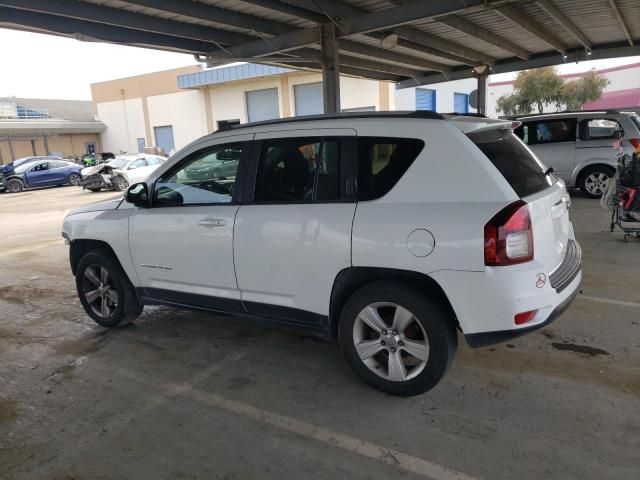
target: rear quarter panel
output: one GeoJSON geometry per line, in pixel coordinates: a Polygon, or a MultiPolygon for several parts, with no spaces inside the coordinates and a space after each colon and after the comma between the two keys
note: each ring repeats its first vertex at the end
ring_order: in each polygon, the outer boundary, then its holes
{"type": "Polygon", "coordinates": [[[413,138],[423,138],[425,148],[392,190],[380,199],[358,203],[353,227],[352,250],[353,265],[402,269],[428,274],[440,270],[484,271],[484,226],[491,217],[507,204],[517,199],[515,192],[492,164],[466,136],[448,122],[434,120],[417,122],[395,122],[392,128],[377,125],[358,131],[358,135],[413,138]],[[410,253],[407,244],[408,235],[415,229],[427,229],[435,239],[435,247],[430,255],[418,258],[410,253]]]}

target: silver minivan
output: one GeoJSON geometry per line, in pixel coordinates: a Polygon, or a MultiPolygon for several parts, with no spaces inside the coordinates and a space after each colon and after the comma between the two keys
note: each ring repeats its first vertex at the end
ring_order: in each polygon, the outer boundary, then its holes
{"type": "Polygon", "coordinates": [[[615,110],[597,111],[564,112],[526,116],[517,118],[522,124],[514,131],[548,167],[553,167],[555,174],[564,180],[568,187],[578,187],[586,197],[597,198],[603,195],[606,187],[606,181],[615,173],[617,153],[611,146],[620,131],[622,142],[622,147],[630,153],[640,144],[640,118],[636,113],[615,110]]]}

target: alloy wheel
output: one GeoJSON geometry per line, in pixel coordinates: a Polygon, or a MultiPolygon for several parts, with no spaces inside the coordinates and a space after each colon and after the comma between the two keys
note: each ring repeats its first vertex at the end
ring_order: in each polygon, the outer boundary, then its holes
{"type": "Polygon", "coordinates": [[[588,193],[592,195],[603,195],[606,189],[607,179],[608,181],[609,177],[606,173],[600,172],[593,172],[586,177],[584,185],[588,193]]]}
{"type": "Polygon", "coordinates": [[[21,191],[21,186],[19,182],[14,180],[15,181],[10,181],[8,184],[8,188],[9,192],[13,193],[17,193],[21,191]]]}
{"type": "Polygon", "coordinates": [[[118,294],[112,277],[107,269],[103,266],[95,264],[87,267],[84,272],[83,285],[83,293],[87,303],[90,307],[94,314],[102,318],[106,319],[112,316],[118,305],[118,294]]]}
{"type": "Polygon", "coordinates": [[[372,372],[389,381],[405,381],[418,376],[427,364],[430,350],[428,338],[424,329],[411,312],[398,304],[387,302],[377,302],[369,305],[362,310],[357,317],[353,329],[353,339],[356,351],[362,361],[372,372]]]}
{"type": "Polygon", "coordinates": [[[127,181],[124,177],[120,176],[118,176],[118,177],[116,180],[117,184],[117,188],[122,191],[126,190],[129,186],[128,182],[127,181]]]}
{"type": "Polygon", "coordinates": [[[74,186],[78,186],[80,183],[80,176],[76,174],[72,174],[69,178],[69,183],[74,186]]]}

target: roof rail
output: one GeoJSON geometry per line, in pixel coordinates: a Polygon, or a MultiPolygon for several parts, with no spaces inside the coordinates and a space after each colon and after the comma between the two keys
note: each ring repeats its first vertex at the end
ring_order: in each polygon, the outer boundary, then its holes
{"type": "Polygon", "coordinates": [[[394,111],[372,112],[347,112],[331,114],[327,114],[300,116],[254,122],[236,125],[229,125],[218,129],[214,133],[234,130],[258,126],[283,124],[310,121],[349,119],[376,118],[405,118],[445,120],[442,115],[432,111],[426,110],[419,110],[417,111],[394,111]]]}
{"type": "Polygon", "coordinates": [[[488,118],[486,115],[478,113],[470,112],[465,113],[455,112],[451,112],[449,113],[444,113],[441,115],[450,116],[458,116],[471,117],[484,118],[488,118]]]}

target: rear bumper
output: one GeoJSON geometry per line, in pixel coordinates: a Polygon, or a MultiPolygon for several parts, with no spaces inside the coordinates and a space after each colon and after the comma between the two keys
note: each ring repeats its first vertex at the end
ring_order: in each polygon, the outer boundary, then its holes
{"type": "Polygon", "coordinates": [[[550,324],[564,312],[570,305],[579,293],[579,289],[577,288],[559,305],[558,305],[544,321],[535,325],[523,327],[519,329],[477,333],[473,334],[465,334],[465,339],[471,348],[478,348],[492,345],[504,342],[513,339],[544,327],[550,324]]]}
{"type": "Polygon", "coordinates": [[[438,282],[447,296],[455,313],[462,331],[468,343],[473,347],[478,347],[506,341],[547,325],[560,315],[571,303],[579,291],[582,279],[582,267],[580,246],[572,241],[564,260],[551,271],[535,260],[524,264],[507,267],[486,267],[484,272],[438,271],[430,275],[438,282]],[[519,325],[515,324],[515,317],[518,313],[536,311],[533,318],[525,324],[519,325]]]}

